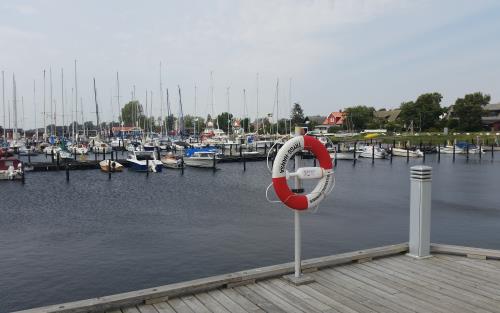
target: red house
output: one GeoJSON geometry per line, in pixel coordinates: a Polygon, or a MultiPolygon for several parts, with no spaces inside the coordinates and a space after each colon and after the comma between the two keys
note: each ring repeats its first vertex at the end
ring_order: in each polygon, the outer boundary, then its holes
{"type": "Polygon", "coordinates": [[[333,112],[329,114],[322,124],[322,125],[335,126],[342,126],[344,123],[345,118],[347,113],[339,111],[341,112],[333,112]]]}

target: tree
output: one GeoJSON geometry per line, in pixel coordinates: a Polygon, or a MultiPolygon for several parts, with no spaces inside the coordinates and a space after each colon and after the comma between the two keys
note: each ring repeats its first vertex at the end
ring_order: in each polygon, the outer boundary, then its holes
{"type": "Polygon", "coordinates": [[[455,103],[454,110],[455,114],[458,119],[458,128],[463,131],[475,131],[483,129],[482,119],[481,119],[483,112],[483,106],[489,103],[491,99],[490,95],[483,95],[480,91],[472,94],[468,94],[463,98],[458,98],[455,103]]]}
{"type": "Polygon", "coordinates": [[[438,125],[440,117],[443,112],[443,108],[441,108],[441,101],[443,97],[440,93],[435,92],[433,93],[428,93],[420,95],[414,103],[413,101],[407,102],[403,102],[400,107],[401,111],[400,116],[401,119],[407,127],[413,122],[413,125],[417,125],[422,130],[427,130],[438,125]]]}
{"type": "Polygon", "coordinates": [[[247,133],[251,131],[251,126],[252,126],[249,118],[243,118],[241,121],[241,127],[245,130],[243,131],[247,133]]]}
{"type": "Polygon", "coordinates": [[[143,108],[141,104],[136,100],[134,100],[129,102],[122,108],[121,113],[121,120],[119,120],[125,124],[123,125],[130,126],[135,126],[134,122],[138,122],[138,125],[142,125],[141,121],[143,121],[143,108]]]}
{"type": "Polygon", "coordinates": [[[290,119],[291,119],[292,126],[302,126],[305,121],[303,110],[300,105],[299,103],[294,103],[294,105],[291,111],[290,119]]]}
{"type": "Polygon", "coordinates": [[[229,128],[229,126],[232,120],[233,116],[232,114],[227,112],[224,112],[219,115],[218,115],[216,120],[217,120],[219,126],[223,131],[227,133],[229,128]]]}
{"type": "Polygon", "coordinates": [[[368,124],[373,121],[375,109],[373,107],[369,107],[360,105],[358,106],[350,107],[345,109],[345,113],[347,113],[347,117],[351,120],[353,125],[355,129],[360,130],[366,129],[368,124]]]}

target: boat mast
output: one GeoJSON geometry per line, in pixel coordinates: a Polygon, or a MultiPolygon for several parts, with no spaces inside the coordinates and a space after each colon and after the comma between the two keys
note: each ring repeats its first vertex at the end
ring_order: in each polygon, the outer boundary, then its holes
{"type": "Polygon", "coordinates": [[[197,87],[195,84],[194,89],[194,118],[193,122],[194,134],[195,135],[197,139],[198,137],[196,131],[196,127],[198,123],[197,112],[197,87]]]}
{"type": "Polygon", "coordinates": [[[43,115],[44,131],[44,135],[43,136],[45,140],[47,138],[47,134],[46,115],[46,70],[43,70],[43,115]]]}
{"type": "Polygon", "coordinates": [[[97,135],[98,139],[99,138],[101,131],[100,121],[99,116],[99,111],[97,98],[97,94],[96,87],[95,78],[93,78],[94,90],[94,96],[96,108],[96,112],[97,128],[99,132],[97,135]]]}
{"type": "Polygon", "coordinates": [[[279,114],[278,116],[279,110],[279,78],[277,79],[276,88],[276,134],[278,137],[279,133],[279,114]]]}
{"type": "MultiPolygon", "coordinates": [[[[74,63],[74,74],[75,102],[75,116],[73,130],[73,136],[75,139],[78,134],[78,96],[77,77],[77,61],[75,58],[74,63]]],[[[81,108],[82,110],[82,115],[81,113],[82,121],[82,128],[83,126],[83,108],[81,108]]]]}
{"type": "Polygon", "coordinates": [[[228,116],[227,125],[228,129],[227,130],[229,136],[231,127],[230,111],[230,98],[229,100],[230,92],[230,87],[227,87],[226,91],[227,99],[227,106],[228,110],[227,115],[228,113],[227,118],[228,116]]]}
{"type": "Polygon", "coordinates": [[[63,138],[65,134],[64,130],[65,126],[65,120],[64,113],[65,115],[64,106],[64,79],[63,68],[61,68],[61,97],[62,115],[62,136],[63,138]]]}
{"type": "Polygon", "coordinates": [[[5,93],[4,76],[4,72],[2,69],[2,96],[3,114],[3,137],[4,145],[6,142],[6,128],[7,130],[6,123],[6,114],[5,97],[5,93]]]}
{"type": "MultiPolygon", "coordinates": [[[[289,108],[292,109],[292,78],[290,78],[289,81],[289,108]]],[[[290,134],[292,134],[292,121],[290,117],[290,134]]]]}
{"type": "Polygon", "coordinates": [[[162,62],[160,61],[160,100],[160,136],[163,137],[163,96],[162,77],[162,62]]]}
{"type": "MultiPolygon", "coordinates": [[[[247,111],[246,94],[246,89],[243,89],[243,107],[244,105],[243,112],[243,121],[242,125],[243,129],[243,133],[245,133],[245,125],[244,123],[247,118],[248,113],[247,111]]],[[[248,119],[247,121],[247,128],[248,126],[248,119]]]]}
{"type": "Polygon", "coordinates": [[[33,101],[34,113],[34,117],[35,135],[36,140],[38,143],[38,130],[36,120],[37,120],[36,115],[36,91],[35,87],[36,82],[37,81],[33,80],[33,101]]]}
{"type": "Polygon", "coordinates": [[[54,135],[54,131],[53,126],[54,128],[53,105],[53,90],[52,79],[52,75],[51,68],[49,68],[49,77],[50,95],[50,104],[51,112],[50,110],[51,124],[51,136],[54,135]]]}
{"type": "Polygon", "coordinates": [[[121,114],[120,99],[120,90],[119,77],[119,73],[118,70],[116,74],[117,92],[117,98],[118,116],[118,122],[119,122],[123,123],[121,114]]]}
{"type": "Polygon", "coordinates": [[[13,114],[14,126],[12,138],[13,140],[17,140],[17,98],[16,83],[15,79],[15,75],[13,73],[13,114]]]}
{"type": "Polygon", "coordinates": [[[256,133],[258,136],[259,130],[259,73],[257,73],[256,78],[256,133]]]}
{"type": "Polygon", "coordinates": [[[181,90],[179,85],[178,84],[179,100],[179,130],[181,137],[181,139],[184,135],[184,125],[183,108],[182,103],[181,90]]]}
{"type": "Polygon", "coordinates": [[[26,138],[26,134],[25,119],[24,102],[24,98],[22,95],[21,99],[22,115],[22,122],[23,134],[23,138],[26,138]]]}
{"type": "Polygon", "coordinates": [[[153,131],[154,118],[153,109],[153,92],[154,91],[150,90],[150,118],[149,122],[150,126],[150,133],[154,132],[153,131]]]}
{"type": "Polygon", "coordinates": [[[166,92],[166,98],[167,112],[166,131],[168,136],[169,130],[170,132],[169,126],[171,118],[172,113],[171,112],[170,102],[169,97],[169,92],[167,87],[166,92]]]}
{"type": "Polygon", "coordinates": [[[145,103],[144,120],[143,127],[146,132],[148,131],[148,92],[146,88],[145,99],[145,103]]]}

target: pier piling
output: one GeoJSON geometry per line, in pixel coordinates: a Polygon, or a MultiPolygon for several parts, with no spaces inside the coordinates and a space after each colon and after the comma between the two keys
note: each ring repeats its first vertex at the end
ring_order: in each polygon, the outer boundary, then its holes
{"type": "Polygon", "coordinates": [[[108,162],[108,180],[111,180],[112,167],[111,166],[111,159],[109,159],[108,162]]]}
{"type": "Polygon", "coordinates": [[[438,157],[438,164],[440,161],[441,155],[440,157],[441,154],[441,150],[440,152],[441,148],[441,147],[439,143],[438,144],[438,151],[437,149],[438,157]]]}
{"type": "Polygon", "coordinates": [[[372,165],[373,165],[375,161],[374,162],[375,158],[375,145],[372,145],[372,165]]]}
{"type": "Polygon", "coordinates": [[[146,161],[146,165],[147,167],[146,172],[146,176],[149,177],[149,158],[147,158],[146,161]]]}
{"type": "Polygon", "coordinates": [[[70,179],[69,174],[69,164],[66,164],[65,168],[66,178],[66,182],[69,182],[70,179]]]}
{"type": "Polygon", "coordinates": [[[430,246],[431,200],[431,189],[432,167],[420,165],[411,167],[410,174],[411,185],[410,202],[410,223],[409,246],[409,251],[408,255],[417,258],[425,258],[430,256],[430,246]]]}
{"type": "Polygon", "coordinates": [[[182,155],[181,158],[181,175],[184,175],[184,159],[182,155]]]}
{"type": "Polygon", "coordinates": [[[353,166],[357,165],[356,164],[356,153],[357,145],[357,141],[354,142],[353,157],[353,166]]]}
{"type": "Polygon", "coordinates": [[[213,172],[217,171],[216,170],[216,155],[214,152],[213,159],[213,172]]]}

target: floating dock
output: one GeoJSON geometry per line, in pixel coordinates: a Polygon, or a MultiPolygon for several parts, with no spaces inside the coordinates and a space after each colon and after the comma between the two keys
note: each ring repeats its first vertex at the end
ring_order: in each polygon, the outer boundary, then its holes
{"type": "Polygon", "coordinates": [[[288,263],[211,277],[97,298],[20,311],[24,313],[47,313],[51,312],[66,313],[92,312],[128,313],[221,312],[388,312],[481,312],[485,313],[500,312],[500,251],[438,244],[431,244],[432,258],[417,259],[407,256],[408,243],[394,245],[311,259],[303,261],[303,271],[315,281],[309,284],[296,286],[281,277],[294,272],[294,263],[288,263]]]}

